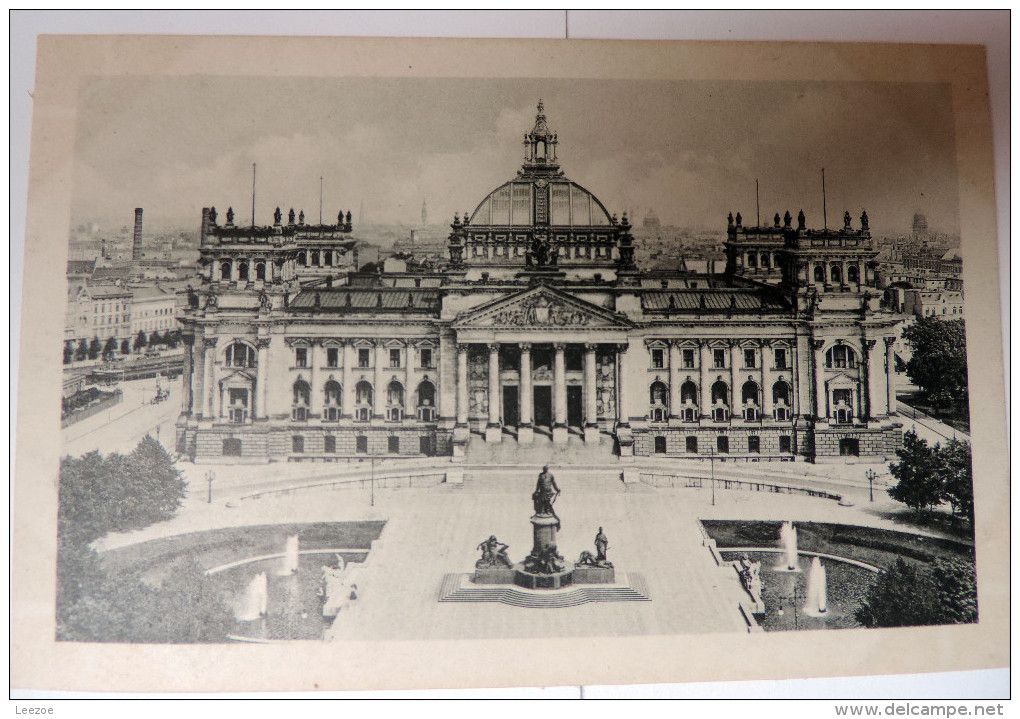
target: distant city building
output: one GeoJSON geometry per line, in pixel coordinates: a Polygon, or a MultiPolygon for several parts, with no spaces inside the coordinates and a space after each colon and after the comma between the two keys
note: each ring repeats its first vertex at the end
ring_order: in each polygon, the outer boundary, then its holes
{"type": "Polygon", "coordinates": [[[661,228],[661,223],[653,209],[649,209],[648,214],[642,219],[642,227],[646,230],[655,231],[661,228]]]}
{"type": "Polygon", "coordinates": [[[914,214],[911,227],[911,234],[915,236],[925,236],[929,233],[927,220],[925,215],[919,212],[914,214]]]}
{"type": "Polygon", "coordinates": [[[142,260],[143,240],[143,208],[135,208],[135,215],[133,235],[132,254],[132,260],[137,261],[142,260]]]}
{"type": "Polygon", "coordinates": [[[115,285],[84,285],[79,287],[73,298],[69,298],[65,323],[65,341],[90,340],[95,337],[102,341],[112,338],[122,340],[131,336],[131,313],[132,293],[129,289],[115,285]]]}
{"type": "Polygon", "coordinates": [[[139,332],[144,332],[148,336],[155,332],[164,333],[177,329],[177,296],[174,292],[165,290],[157,286],[142,286],[131,288],[132,299],[131,320],[131,336],[137,336],[139,332]]]}
{"type": "Polygon", "coordinates": [[[963,293],[959,292],[939,291],[929,291],[909,289],[904,291],[904,306],[903,311],[918,317],[937,317],[941,319],[961,319],[963,315],[964,301],[963,293]]]}

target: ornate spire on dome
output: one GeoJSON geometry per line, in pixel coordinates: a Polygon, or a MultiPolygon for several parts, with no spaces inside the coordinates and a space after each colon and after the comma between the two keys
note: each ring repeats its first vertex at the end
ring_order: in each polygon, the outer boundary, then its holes
{"type": "Polygon", "coordinates": [[[525,169],[534,170],[539,168],[558,169],[556,153],[557,135],[550,130],[544,111],[544,105],[541,98],[538,103],[535,123],[531,132],[525,135],[524,144],[526,148],[525,169]]]}

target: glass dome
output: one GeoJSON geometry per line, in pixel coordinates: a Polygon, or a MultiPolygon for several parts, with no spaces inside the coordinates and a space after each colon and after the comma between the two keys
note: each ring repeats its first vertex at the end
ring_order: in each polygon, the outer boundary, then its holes
{"type": "Polygon", "coordinates": [[[534,225],[536,203],[547,203],[550,226],[571,227],[606,226],[611,224],[608,213],[602,203],[583,187],[566,179],[549,181],[515,180],[504,184],[489,194],[478,206],[471,216],[471,224],[478,225],[521,227],[534,225]]]}

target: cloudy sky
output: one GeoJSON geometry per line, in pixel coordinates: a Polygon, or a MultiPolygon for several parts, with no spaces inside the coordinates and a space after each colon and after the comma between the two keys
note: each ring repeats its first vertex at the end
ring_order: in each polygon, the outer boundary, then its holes
{"type": "Polygon", "coordinates": [[[72,223],[94,220],[107,227],[131,224],[134,206],[145,208],[147,227],[198,225],[202,206],[216,205],[221,217],[233,205],[239,222],[251,222],[251,163],[257,163],[256,222],[270,224],[274,207],[303,209],[311,222],[318,218],[320,175],[324,184],[324,220],[333,221],[342,208],[373,222],[417,223],[423,199],[428,203],[430,222],[450,222],[455,211],[473,210],[488,192],[514,175],[523,158],[522,136],[533,125],[537,100],[543,98],[550,127],[558,133],[560,165],[569,178],[588,188],[614,213],[630,209],[640,219],[651,207],[666,224],[723,228],[727,212],[742,212],[748,225],[755,217],[755,178],[759,181],[762,219],[803,208],[811,226],[822,226],[821,167],[825,168],[829,225],[839,225],[845,208],[856,218],[866,208],[878,234],[906,233],[915,210],[925,212],[933,229],[958,232],[958,208],[950,90],[944,85],[881,83],[784,83],[557,80],[220,78],[194,76],[185,78],[111,78],[90,83],[80,95],[72,223]]]}

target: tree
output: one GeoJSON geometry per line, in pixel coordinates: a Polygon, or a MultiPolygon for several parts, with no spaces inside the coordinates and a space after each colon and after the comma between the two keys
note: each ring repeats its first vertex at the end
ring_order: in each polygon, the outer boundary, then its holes
{"type": "Polygon", "coordinates": [[[152,333],[149,338],[149,346],[154,347],[160,344],[165,344],[165,339],[157,330],[152,333]]]}
{"type": "Polygon", "coordinates": [[[104,360],[111,359],[116,352],[118,347],[117,340],[113,337],[109,337],[105,344],[102,351],[102,356],[104,360]]]}
{"type": "Polygon", "coordinates": [[[79,342],[77,347],[75,351],[74,357],[75,361],[83,361],[87,358],[88,352],[88,345],[85,339],[83,337],[79,342]]]}
{"type": "Polygon", "coordinates": [[[963,623],[977,622],[976,584],[973,563],[957,560],[936,559],[929,567],[908,564],[899,557],[891,568],[881,573],[869,590],[865,599],[855,613],[855,617],[864,627],[889,627],[963,623]]]}
{"type": "Polygon", "coordinates": [[[63,350],[63,364],[69,364],[73,361],[74,355],[74,351],[73,342],[67,341],[69,342],[65,342],[63,350]]]}
{"type": "Polygon", "coordinates": [[[907,376],[920,388],[923,396],[935,407],[946,407],[952,405],[966,407],[968,392],[967,363],[964,319],[946,321],[933,316],[918,319],[903,331],[903,337],[912,347],[912,356],[906,367],[907,376]]]}
{"type": "Polygon", "coordinates": [[[930,509],[943,501],[944,494],[935,451],[913,431],[905,432],[903,446],[895,451],[901,462],[889,464],[891,475],[898,480],[898,484],[886,490],[890,497],[918,511],[926,507],[930,509]]]}
{"type": "Polygon", "coordinates": [[[93,360],[97,359],[101,352],[101,345],[98,337],[94,337],[89,344],[87,352],[88,359],[93,360]]]}
{"type": "Polygon", "coordinates": [[[134,350],[137,352],[146,347],[147,345],[147,338],[145,332],[140,329],[137,335],[134,340],[133,345],[134,350]]]}
{"type": "Polygon", "coordinates": [[[131,350],[131,345],[129,339],[125,339],[121,341],[120,350],[122,355],[126,355],[130,354],[131,350]]]}
{"type": "Polygon", "coordinates": [[[943,489],[943,498],[952,505],[954,515],[959,514],[973,523],[973,480],[970,443],[954,439],[941,448],[936,447],[936,455],[938,462],[938,471],[943,489]]]}

